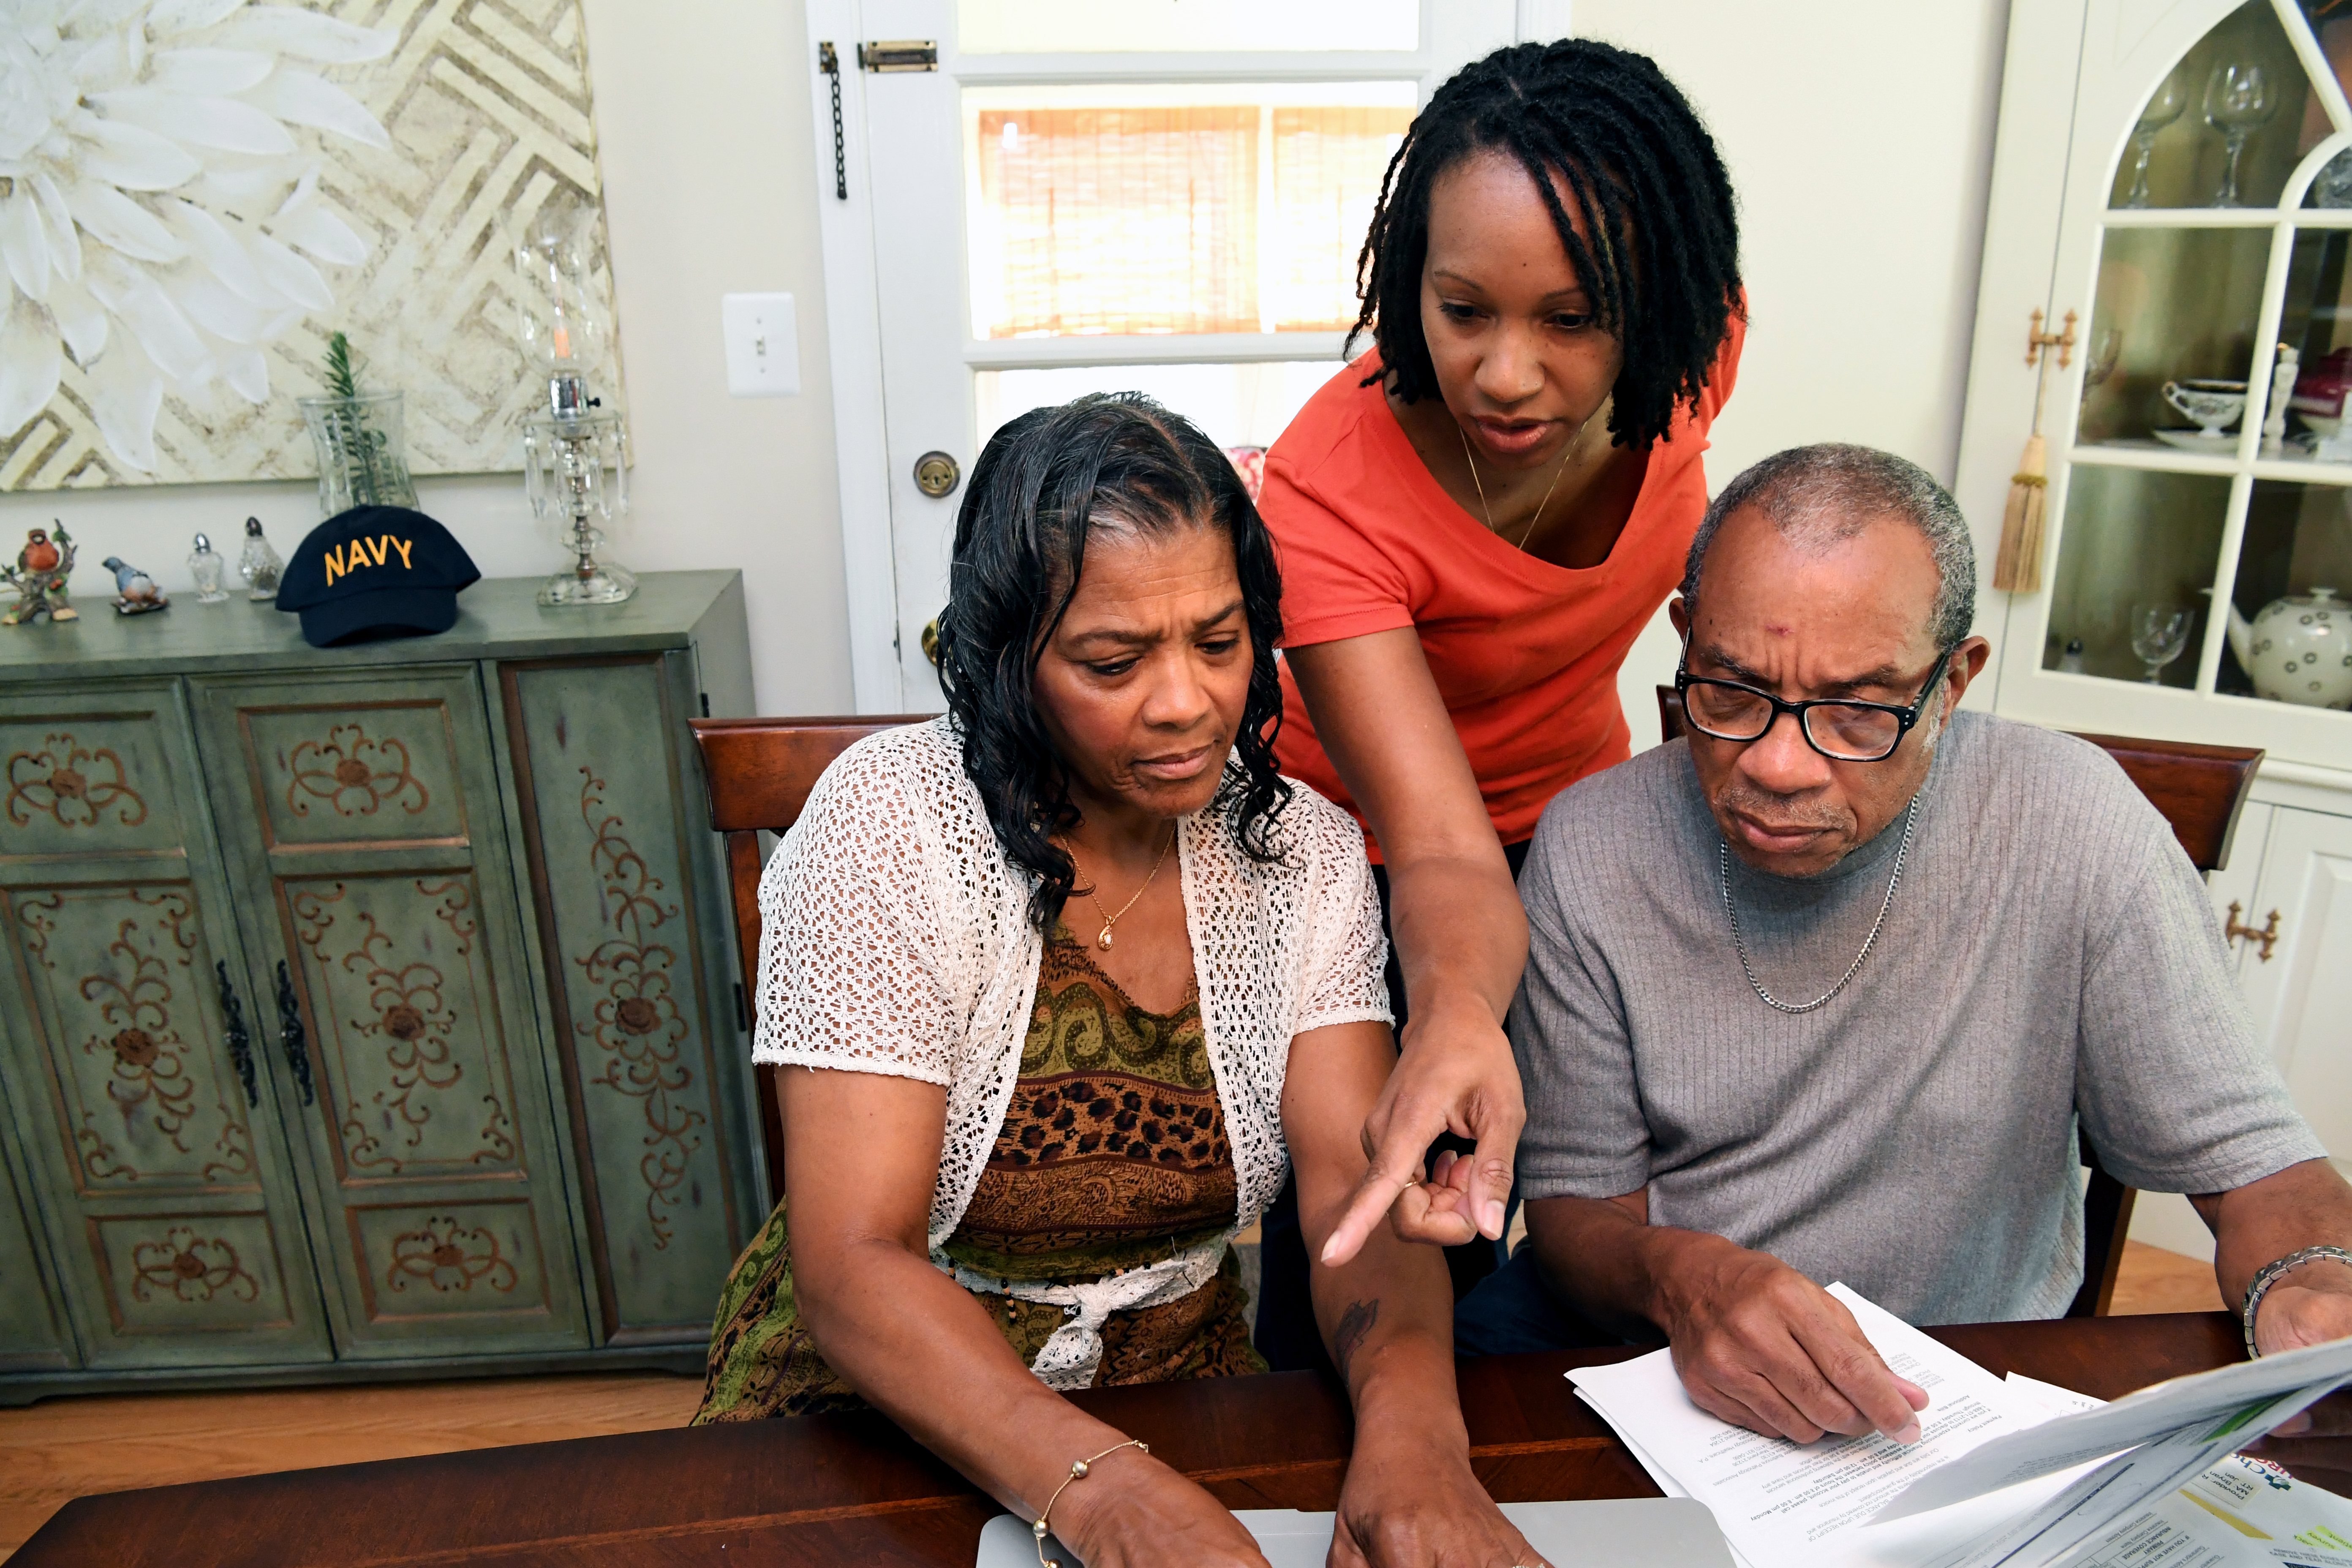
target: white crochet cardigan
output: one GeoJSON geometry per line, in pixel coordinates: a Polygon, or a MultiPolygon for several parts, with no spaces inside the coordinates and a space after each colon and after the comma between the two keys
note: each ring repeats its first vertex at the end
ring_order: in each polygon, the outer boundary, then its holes
{"type": "MultiPolygon", "coordinates": [[[[946,719],[874,735],[829,766],[764,871],[760,892],[763,932],[753,1058],[759,1061],[908,1077],[947,1089],[946,1129],[927,1228],[932,1261],[970,1288],[1062,1305],[1068,1318],[1032,1365],[1054,1387],[1086,1386],[1101,1355],[1100,1327],[1109,1311],[1179,1299],[1215,1274],[1232,1231],[1162,1262],[1076,1287],[988,1278],[957,1267],[940,1249],[964,1214],[1011,1100],[1036,986],[1044,942],[1026,914],[1032,879],[1005,859],[946,719]]],[[[1279,1190],[1288,1166],[1279,1105],[1293,1037],[1324,1026],[1391,1018],[1382,976],[1387,950],[1360,828],[1337,806],[1298,784],[1279,821],[1282,864],[1247,858],[1222,812],[1179,821],[1178,858],[1208,1053],[1238,1173],[1236,1229],[1254,1224],[1279,1190]]]]}

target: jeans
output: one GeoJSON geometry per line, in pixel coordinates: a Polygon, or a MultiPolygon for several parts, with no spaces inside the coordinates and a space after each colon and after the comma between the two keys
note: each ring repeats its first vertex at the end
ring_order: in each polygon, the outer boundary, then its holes
{"type": "Polygon", "coordinates": [[[1589,1322],[1576,1310],[1557,1300],[1543,1281],[1530,1245],[1523,1245],[1515,1257],[1485,1279],[1456,1304],[1454,1326],[1455,1352],[1461,1357],[1616,1346],[1629,1342],[1589,1322]]]}

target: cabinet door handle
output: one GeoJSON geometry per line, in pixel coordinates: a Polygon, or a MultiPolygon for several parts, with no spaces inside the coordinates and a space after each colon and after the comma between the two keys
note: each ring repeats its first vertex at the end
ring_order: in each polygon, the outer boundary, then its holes
{"type": "Polygon", "coordinates": [[[2274,946],[2282,935],[2280,911],[2274,909],[2268,914],[2266,925],[2259,928],[2244,923],[2242,918],[2243,911],[2241,902],[2233,900],[2229,906],[2225,930],[2225,940],[2234,942],[2242,940],[2259,943],[2259,962],[2271,962],[2274,946]]]}
{"type": "Polygon", "coordinates": [[[282,1046],[299,1089],[303,1104],[311,1106],[316,1100],[311,1064],[307,1048],[307,1040],[299,1002],[294,991],[286,962],[280,959],[277,966],[277,995],[282,1046]]]}
{"type": "Polygon", "coordinates": [[[257,1087],[249,1034],[242,1014],[241,1003],[233,987],[226,960],[215,961],[225,1042],[250,1109],[257,1107],[257,1087]]]}

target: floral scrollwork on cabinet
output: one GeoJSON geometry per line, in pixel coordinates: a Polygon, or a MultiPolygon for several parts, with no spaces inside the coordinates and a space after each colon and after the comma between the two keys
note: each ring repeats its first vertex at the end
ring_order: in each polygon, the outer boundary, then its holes
{"type": "MultiPolygon", "coordinates": [[[[451,1094],[468,1075],[457,1047],[460,1019],[448,995],[450,981],[440,965],[420,959],[404,959],[400,945],[373,909],[342,910],[352,895],[348,882],[292,889],[289,900],[299,942],[308,949],[317,973],[331,979],[338,973],[356,978],[363,991],[357,1010],[332,1021],[336,1029],[380,1049],[381,1072],[347,1072],[341,1133],[352,1168],[382,1174],[401,1174],[424,1143],[437,1110],[458,1102],[451,1094]],[[353,1081],[363,1076],[373,1078],[373,1115],[353,1081]],[[390,1146],[379,1133],[394,1121],[399,1125],[390,1146]]],[[[419,878],[409,884],[455,941],[452,957],[468,959],[478,932],[469,885],[462,879],[419,878]]],[[[478,1101],[486,1110],[469,1160],[475,1163],[511,1162],[516,1154],[511,1121],[499,1084],[481,1084],[478,1101]]]]}
{"type": "MultiPolygon", "coordinates": [[[[80,1017],[79,1053],[99,1078],[75,1077],[105,1098],[105,1110],[83,1099],[73,1137],[84,1173],[94,1183],[129,1183],[185,1172],[172,1156],[193,1156],[200,1182],[241,1184],[254,1174],[248,1129],[226,1081],[206,1081],[202,1044],[186,1037],[185,1019],[195,1012],[195,998],[178,990],[201,943],[193,899],[183,888],[73,889],[75,906],[128,905],[131,912],[110,922],[101,953],[91,953],[96,940],[85,937],[79,946],[89,971],[69,979],[71,992],[89,1008],[80,1017]],[[190,1139],[205,1136],[197,1122],[215,1114],[219,1123],[199,1155],[190,1139]]],[[[27,953],[47,973],[58,970],[51,942],[68,911],[68,890],[52,889],[22,898],[17,906],[27,953]]]]}
{"type": "Polygon", "coordinates": [[[512,1292],[519,1279],[513,1265],[502,1255],[495,1234],[486,1226],[465,1228],[456,1217],[437,1216],[426,1220],[421,1229],[398,1235],[392,1240],[392,1264],[386,1277],[387,1287],[398,1292],[421,1280],[439,1292],[469,1291],[478,1282],[498,1292],[512,1292]]]}
{"type": "Polygon", "coordinates": [[[70,731],[45,734],[41,749],[13,752],[5,763],[5,816],[14,826],[27,826],[36,814],[47,816],[62,828],[96,826],[110,809],[121,827],[137,826],[148,818],[148,804],[129,781],[121,759],[111,747],[84,747],[70,731]]]}
{"type": "Polygon", "coordinates": [[[295,746],[286,763],[289,778],[286,796],[288,807],[296,816],[308,816],[313,801],[321,802],[341,816],[371,816],[390,805],[414,815],[424,812],[431,801],[428,790],[414,773],[408,746],[397,737],[370,738],[362,724],[354,722],[331,725],[324,741],[303,741],[295,746]]]}
{"type": "Polygon", "coordinates": [[[624,818],[605,806],[604,781],[583,765],[580,811],[593,837],[588,853],[600,884],[607,936],[575,963],[598,994],[589,1019],[574,1025],[605,1057],[602,1071],[587,1082],[640,1101],[648,1131],[638,1169],[647,1189],[646,1208],[656,1249],[667,1248],[673,1230],[665,1210],[680,1203],[692,1155],[700,1148],[704,1113],[673,1099],[692,1088],[693,1074],[682,1058],[690,1027],[679,1010],[672,981],[679,954],[655,934],[681,917],[678,904],[662,899],[666,886],[625,837],[624,818]]]}
{"type": "Polygon", "coordinates": [[[242,1265],[236,1248],[224,1237],[205,1238],[200,1232],[185,1225],[169,1227],[161,1240],[138,1242],[132,1249],[132,1299],[145,1303],[165,1294],[184,1303],[208,1302],[224,1294],[237,1301],[253,1302],[259,1297],[259,1285],[242,1265]]]}

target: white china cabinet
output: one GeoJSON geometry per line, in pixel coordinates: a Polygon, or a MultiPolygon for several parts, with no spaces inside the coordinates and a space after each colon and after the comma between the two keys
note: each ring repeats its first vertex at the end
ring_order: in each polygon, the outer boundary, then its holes
{"type": "MultiPolygon", "coordinates": [[[[2033,423],[2043,365],[2028,362],[2032,333],[2072,338],[2049,366],[2042,418],[2048,448],[2047,524],[2036,587],[1984,594],[1978,626],[1996,646],[1984,692],[1997,712],[2053,727],[2265,748],[2267,755],[2227,868],[2211,884],[2264,1038],[2332,1153],[2352,1163],[2352,406],[2340,403],[2352,362],[2352,0],[2038,0],[2013,7],[1957,491],[1990,576],[2010,485],[2033,423]]],[[[2179,1205],[2149,1206],[2140,1235],[2178,1246],[2196,1241],[2179,1205]]]]}

